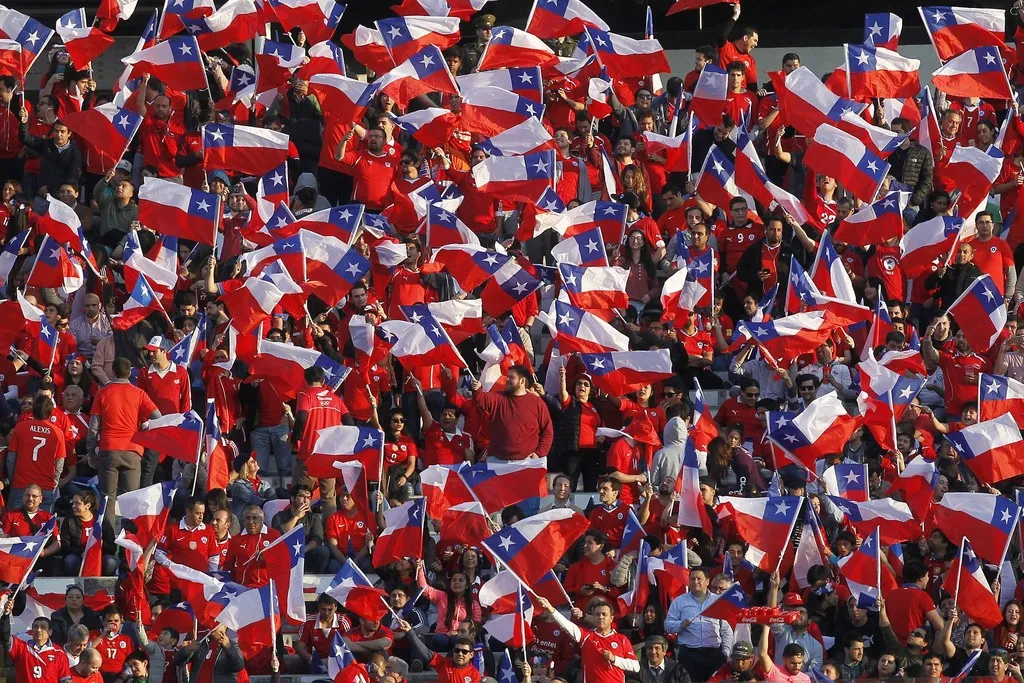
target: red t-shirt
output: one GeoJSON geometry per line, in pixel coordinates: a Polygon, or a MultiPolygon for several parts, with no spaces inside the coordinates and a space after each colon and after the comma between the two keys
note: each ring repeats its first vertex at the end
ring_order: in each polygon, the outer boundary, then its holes
{"type": "Polygon", "coordinates": [[[3,530],[9,537],[30,536],[35,535],[43,524],[52,518],[52,513],[41,510],[37,511],[30,519],[28,515],[22,508],[18,510],[9,510],[5,515],[3,521],[3,530]]]}
{"type": "MultiPolygon", "coordinates": [[[[390,657],[394,640],[394,633],[388,628],[382,625],[378,629],[369,635],[364,635],[361,628],[356,628],[344,634],[344,637],[354,642],[371,641],[386,638],[390,639],[393,644],[386,649],[386,654],[390,657]]],[[[357,659],[364,659],[365,657],[356,656],[357,659]]]]}
{"type": "Polygon", "coordinates": [[[473,448],[473,441],[471,436],[458,429],[450,434],[443,431],[439,423],[435,422],[424,433],[425,448],[422,458],[424,467],[432,465],[449,465],[462,463],[465,459],[465,450],[473,448]]]}
{"type": "Polygon", "coordinates": [[[935,609],[935,603],[926,591],[911,585],[905,585],[886,599],[887,614],[890,614],[890,623],[893,630],[900,642],[905,642],[911,631],[926,624],[926,614],[930,611],[935,609]]]}
{"type": "Polygon", "coordinates": [[[437,674],[437,679],[438,683],[479,683],[482,679],[482,673],[471,663],[461,667],[456,667],[450,658],[435,653],[430,661],[430,665],[437,674]]]}
{"type": "Polygon", "coordinates": [[[19,682],[26,682],[52,683],[70,676],[70,669],[67,657],[63,650],[55,647],[50,642],[40,650],[16,637],[11,637],[11,646],[9,651],[13,660],[16,673],[15,680],[19,682]]]}
{"type": "Polygon", "coordinates": [[[147,420],[157,409],[155,404],[144,391],[125,382],[115,380],[100,389],[93,403],[91,415],[98,415],[101,420],[101,428],[99,432],[99,450],[104,451],[120,450],[134,452],[141,455],[144,448],[130,441],[143,422],[147,420]]]}
{"type": "Polygon", "coordinates": [[[1009,246],[1005,240],[994,236],[985,242],[980,241],[976,236],[965,241],[972,244],[974,248],[973,261],[983,273],[987,274],[991,277],[998,292],[1005,295],[1005,280],[1006,268],[1014,266],[1014,258],[1009,246]]]}
{"type": "Polygon", "coordinates": [[[964,355],[956,353],[948,353],[939,351],[939,366],[943,372],[944,394],[946,401],[947,415],[959,415],[962,411],[964,403],[978,400],[977,378],[983,372],[991,372],[992,365],[988,360],[976,354],[964,355]]]}
{"type": "Polygon", "coordinates": [[[18,423],[12,432],[7,452],[18,454],[15,465],[12,487],[22,489],[32,484],[39,485],[44,492],[53,490],[56,483],[56,464],[58,460],[63,460],[66,455],[64,434],[48,421],[42,420],[31,419],[18,423]]]}
{"type": "Polygon", "coordinates": [[[715,231],[719,246],[719,252],[724,262],[719,266],[723,268],[725,273],[734,273],[743,252],[752,244],[764,238],[764,226],[755,223],[751,223],[739,228],[726,224],[720,224],[720,228],[715,231]]]}
{"type": "Polygon", "coordinates": [[[358,152],[348,151],[342,159],[342,171],[354,177],[353,198],[355,202],[364,204],[368,210],[379,211],[392,204],[391,185],[398,170],[398,164],[386,153],[375,155],[369,152],[358,152]]]}
{"type": "MultiPolygon", "coordinates": [[[[634,475],[641,473],[641,458],[639,450],[633,446],[624,438],[618,438],[610,447],[606,456],[606,463],[607,467],[623,474],[634,475]]],[[[639,500],[639,485],[635,483],[623,484],[620,494],[620,502],[626,505],[630,505],[639,500]]]]}
{"type": "Polygon", "coordinates": [[[737,423],[743,425],[745,438],[750,438],[756,443],[760,441],[763,431],[763,427],[757,416],[756,408],[740,403],[736,397],[730,397],[721,404],[715,416],[715,422],[726,428],[737,423]]]}
{"type": "Polygon", "coordinates": [[[172,363],[162,374],[153,365],[139,371],[138,380],[138,387],[146,392],[163,415],[174,413],[184,413],[191,408],[191,399],[190,380],[187,369],[172,363]]]}
{"type": "Polygon", "coordinates": [[[564,583],[564,587],[569,594],[576,597],[574,604],[582,609],[590,600],[596,596],[614,597],[616,593],[612,587],[610,577],[616,563],[611,557],[604,556],[601,562],[595,564],[586,557],[572,564],[567,571],[564,583]],[[592,586],[596,582],[613,590],[605,592],[591,590],[584,594],[581,589],[585,586],[592,586]]]}
{"type": "Polygon", "coordinates": [[[747,86],[753,85],[757,86],[757,70],[756,61],[752,55],[748,53],[740,53],[733,41],[727,41],[724,46],[719,49],[719,66],[725,70],[729,63],[736,61],[743,63],[745,67],[745,81],[747,86]]]}
{"type": "Polygon", "coordinates": [[[604,651],[612,651],[616,656],[628,659],[636,659],[635,653],[628,637],[613,630],[603,637],[595,631],[582,629],[582,638],[580,644],[581,657],[584,680],[588,683],[623,683],[625,679],[625,671],[615,666],[604,658],[604,651]]]}
{"type": "Polygon", "coordinates": [[[307,648],[307,652],[311,654],[315,651],[324,661],[329,655],[334,635],[339,632],[343,634],[353,627],[347,618],[336,613],[329,628],[325,630],[320,625],[318,616],[313,616],[304,623],[299,639],[307,648]]]}
{"type": "Polygon", "coordinates": [[[108,637],[105,631],[94,647],[100,654],[102,661],[100,671],[105,674],[119,674],[123,671],[126,659],[135,649],[135,645],[131,638],[119,633],[112,638],[108,637]]]}
{"type": "Polygon", "coordinates": [[[616,548],[620,546],[628,513],[628,507],[619,501],[616,505],[610,508],[600,505],[593,508],[588,517],[591,528],[603,531],[607,534],[611,545],[616,548]]]}
{"type": "Polygon", "coordinates": [[[306,420],[299,445],[298,460],[305,460],[311,453],[316,441],[317,434],[320,430],[342,424],[342,420],[348,411],[342,399],[329,388],[330,387],[310,387],[300,392],[297,397],[296,408],[297,413],[306,412],[306,420]]]}
{"type": "Polygon", "coordinates": [[[868,277],[875,276],[882,280],[886,299],[903,299],[906,293],[906,277],[900,264],[901,252],[899,245],[877,245],[868,260],[865,272],[868,277]]]}
{"type": "Polygon", "coordinates": [[[406,435],[401,435],[397,442],[388,442],[384,444],[385,466],[388,467],[401,463],[405,463],[410,457],[415,458],[418,453],[415,441],[406,435]]]}
{"type": "MultiPolygon", "coordinates": [[[[580,416],[578,448],[593,448],[596,444],[596,431],[601,425],[602,421],[599,413],[589,402],[580,403],[580,416]]],[[[562,406],[563,410],[571,404],[571,400],[562,402],[562,406]]]]}
{"type": "Polygon", "coordinates": [[[339,509],[328,517],[325,529],[325,539],[335,539],[343,555],[350,552],[361,552],[366,545],[366,531],[374,531],[370,527],[365,514],[355,509],[355,515],[350,516],[345,510],[339,509]]]}
{"type": "Polygon", "coordinates": [[[156,167],[159,178],[170,178],[180,175],[181,171],[176,165],[175,159],[179,149],[180,138],[184,132],[183,127],[172,119],[168,121],[160,121],[154,118],[152,114],[147,114],[138,130],[138,136],[141,141],[144,165],[156,167]]]}

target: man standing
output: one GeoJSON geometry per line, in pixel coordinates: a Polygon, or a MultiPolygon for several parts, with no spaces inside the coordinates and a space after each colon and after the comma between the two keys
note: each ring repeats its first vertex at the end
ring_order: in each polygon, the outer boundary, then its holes
{"type": "Polygon", "coordinates": [[[265,559],[261,553],[282,534],[273,529],[269,529],[264,523],[264,512],[259,506],[251,505],[246,509],[241,521],[243,528],[242,532],[229,540],[227,552],[221,564],[221,571],[226,572],[234,582],[253,588],[264,586],[269,583],[265,559]]]}
{"type": "MultiPolygon", "coordinates": [[[[297,460],[293,470],[295,484],[303,483],[311,488],[318,482],[306,475],[305,461],[313,451],[319,430],[343,424],[350,425],[355,424],[342,399],[329,387],[325,386],[325,373],[322,367],[314,366],[303,371],[308,388],[298,394],[296,402],[296,415],[292,438],[298,445],[297,460]]],[[[322,500],[322,512],[325,518],[337,511],[337,504],[335,488],[336,478],[318,479],[322,500]]]]}
{"type": "Polygon", "coordinates": [[[128,358],[120,357],[113,362],[114,379],[97,393],[92,407],[87,452],[96,462],[102,494],[108,497],[105,518],[113,525],[115,507],[113,497],[117,494],[140,489],[141,474],[142,448],[132,442],[132,438],[144,422],[161,416],[160,411],[144,391],[130,384],[132,366],[128,358]]]}
{"type": "Polygon", "coordinates": [[[1012,251],[1005,240],[993,234],[994,228],[993,213],[983,210],[975,216],[977,235],[968,241],[974,246],[973,263],[984,273],[991,277],[997,290],[1002,293],[1006,304],[1012,306],[1019,302],[1019,295],[1015,297],[1017,278],[1012,251]]]}
{"type": "Polygon", "coordinates": [[[18,502],[23,496],[23,492],[29,485],[37,485],[43,492],[43,506],[50,508],[56,495],[56,487],[65,465],[66,449],[64,433],[49,420],[55,409],[53,400],[47,396],[39,395],[34,400],[31,419],[18,422],[11,434],[8,444],[8,473],[12,472],[10,499],[18,502]]]}
{"type": "MultiPolygon", "coordinates": [[[[890,165],[890,175],[903,184],[913,189],[904,217],[910,222],[914,219],[932,190],[934,181],[933,177],[934,163],[929,150],[907,137],[903,142],[888,158],[890,165]]],[[[907,119],[900,117],[891,121],[891,132],[908,136],[913,127],[907,119]]]]}
{"type": "Polygon", "coordinates": [[[690,569],[689,591],[673,600],[665,620],[665,630],[669,633],[678,633],[677,644],[679,648],[677,659],[694,681],[706,681],[724,664],[732,649],[733,631],[726,621],[698,615],[712,598],[708,590],[709,578],[707,570],[701,566],[690,569]]]}
{"type": "MultiPolygon", "coordinates": [[[[783,600],[784,608],[797,611],[798,617],[792,624],[772,624],[771,629],[775,645],[774,661],[782,661],[785,648],[790,644],[795,643],[799,644],[804,650],[803,668],[808,669],[813,666],[821,667],[824,655],[822,644],[808,632],[809,614],[800,595],[796,593],[788,593],[783,600]]],[[[770,585],[767,601],[768,607],[775,607],[778,603],[778,594],[780,583],[780,578],[778,572],[773,572],[770,579],[770,585]]]]}
{"type": "Polygon", "coordinates": [[[69,331],[75,338],[79,353],[91,362],[95,351],[95,346],[105,337],[109,336],[112,332],[109,317],[101,312],[101,302],[100,297],[94,294],[87,294],[84,299],[84,311],[83,315],[74,319],[70,324],[69,331]]]}
{"type": "Polygon", "coordinates": [[[483,392],[479,381],[472,382],[474,398],[488,422],[491,441],[486,456],[500,463],[523,460],[547,456],[553,441],[553,429],[549,409],[543,399],[529,391],[532,375],[526,367],[516,364],[507,370],[507,387],[505,393],[483,392]]]}
{"type": "MultiPolygon", "coordinates": [[[[153,336],[145,348],[150,354],[151,364],[138,372],[138,387],[147,394],[162,414],[184,413],[190,410],[192,406],[190,380],[187,369],[170,362],[169,352],[173,345],[171,341],[160,336],[153,336]]],[[[140,487],[152,486],[160,454],[152,450],[145,450],[142,460],[140,487]]]]}

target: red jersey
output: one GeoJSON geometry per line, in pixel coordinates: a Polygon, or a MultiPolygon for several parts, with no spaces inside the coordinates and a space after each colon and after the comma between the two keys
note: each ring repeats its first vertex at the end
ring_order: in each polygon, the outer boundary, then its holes
{"type": "Polygon", "coordinates": [[[960,415],[963,409],[964,403],[977,400],[978,396],[977,382],[980,374],[984,372],[991,372],[992,366],[988,360],[976,354],[968,354],[950,353],[939,351],[939,366],[943,372],[944,393],[947,414],[951,416],[960,415]]]}
{"type": "Polygon", "coordinates": [[[24,509],[17,510],[8,510],[3,519],[2,529],[10,537],[31,536],[36,534],[43,524],[52,518],[52,513],[42,510],[38,510],[35,514],[29,515],[24,509]]]}
{"type": "MultiPolygon", "coordinates": [[[[143,451],[142,447],[132,442],[132,438],[144,421],[148,420],[157,407],[144,391],[124,381],[114,380],[99,390],[93,403],[91,414],[100,416],[101,428],[99,432],[99,451],[128,450],[141,455],[143,451]]],[[[222,423],[222,429],[227,427],[222,423]]]]}
{"type": "Polygon", "coordinates": [[[571,565],[568,570],[564,582],[564,587],[568,593],[576,598],[574,604],[581,609],[593,598],[597,596],[604,596],[613,600],[617,592],[611,584],[611,575],[616,563],[613,559],[604,555],[602,561],[595,564],[585,557],[571,565]],[[612,590],[606,591],[600,591],[590,590],[585,593],[581,590],[585,586],[592,588],[595,582],[612,590]]]}
{"type": "MultiPolygon", "coordinates": [[[[357,628],[345,633],[344,637],[354,642],[371,641],[386,638],[390,639],[393,647],[394,639],[394,633],[388,628],[382,625],[375,631],[368,635],[364,635],[361,628],[357,628]]],[[[385,651],[388,656],[390,656],[392,649],[391,645],[385,651]]],[[[361,657],[357,656],[361,661],[367,657],[361,657]]]]}
{"type": "Polygon", "coordinates": [[[532,626],[535,639],[530,648],[547,656],[549,660],[554,662],[554,667],[557,674],[563,673],[565,668],[575,655],[575,644],[572,639],[558,623],[552,619],[542,619],[538,616],[533,619],[532,626]]]}
{"type": "MultiPolygon", "coordinates": [[[[608,468],[627,475],[638,475],[641,471],[641,457],[639,449],[632,445],[624,438],[618,438],[610,447],[606,456],[606,464],[608,468]]],[[[639,500],[639,485],[635,483],[623,483],[620,495],[620,502],[626,505],[630,505],[639,500]]]]}
{"type": "Polygon", "coordinates": [[[724,108],[724,113],[729,115],[739,125],[743,125],[744,121],[748,123],[754,121],[757,108],[757,97],[752,92],[744,90],[738,93],[732,92],[728,93],[724,108]]]}
{"type": "Polygon", "coordinates": [[[711,333],[705,330],[696,327],[693,332],[689,333],[682,329],[677,330],[678,339],[686,351],[689,356],[704,357],[706,353],[714,351],[715,344],[711,333]]]}
{"type": "Polygon", "coordinates": [[[250,588],[261,587],[269,583],[266,567],[266,560],[262,555],[256,557],[258,553],[262,551],[281,535],[277,530],[264,526],[258,534],[249,534],[247,530],[243,530],[239,535],[232,537],[228,544],[228,549],[222,563],[221,570],[227,572],[234,581],[250,588]]]}
{"type": "Polygon", "coordinates": [[[604,658],[604,652],[610,651],[618,657],[635,660],[636,656],[630,640],[624,635],[614,630],[603,636],[592,630],[586,629],[580,629],[582,634],[580,645],[581,658],[584,680],[588,683],[625,683],[625,671],[615,666],[604,658]]]}
{"type": "Polygon", "coordinates": [[[397,442],[385,442],[384,447],[385,467],[389,467],[406,462],[411,458],[417,457],[417,448],[414,440],[405,435],[401,435],[397,442]]]}
{"type": "Polygon", "coordinates": [[[354,177],[353,198],[355,202],[364,204],[368,210],[379,212],[392,203],[391,185],[396,176],[398,165],[386,152],[376,155],[368,151],[362,152],[347,151],[341,161],[342,171],[354,177]]]}
{"type": "Polygon", "coordinates": [[[743,426],[745,438],[749,438],[758,443],[764,428],[757,416],[756,409],[741,403],[734,397],[730,397],[721,404],[715,416],[715,423],[727,428],[732,425],[738,423],[743,426]]]}
{"type": "Polygon", "coordinates": [[[354,508],[355,515],[348,515],[345,510],[340,509],[330,515],[326,521],[324,534],[326,539],[334,539],[343,554],[362,551],[366,545],[366,531],[374,531],[367,520],[366,515],[354,508]]]}
{"type": "Polygon", "coordinates": [[[319,616],[314,616],[305,622],[299,637],[299,641],[304,644],[309,654],[315,652],[325,661],[329,654],[335,633],[343,634],[353,627],[347,618],[336,613],[327,628],[322,627],[319,616]]]}
{"type": "MultiPolygon", "coordinates": [[[[187,527],[184,519],[177,525],[166,529],[159,546],[170,561],[204,572],[210,570],[210,560],[218,555],[214,530],[203,523],[194,528],[187,527]]],[[[152,591],[159,594],[166,594],[172,585],[178,584],[171,579],[171,573],[162,565],[156,564],[150,586],[152,591]]]]}
{"type": "Polygon", "coordinates": [[[604,505],[597,506],[592,509],[588,517],[591,528],[605,532],[608,536],[610,544],[615,548],[620,547],[629,508],[620,501],[610,508],[604,505]]]}
{"type": "Polygon", "coordinates": [[[976,236],[965,240],[973,245],[974,249],[973,261],[982,272],[990,276],[999,293],[1005,295],[1005,281],[1006,269],[1014,267],[1014,260],[1013,253],[1006,241],[998,237],[991,237],[988,241],[982,242],[976,236]]]}
{"type": "Polygon", "coordinates": [[[52,491],[56,485],[56,462],[66,458],[65,435],[47,420],[29,419],[18,423],[12,431],[8,447],[8,453],[17,454],[12,484],[12,488],[24,488],[32,484],[39,485],[43,491],[52,491]]]}
{"type": "Polygon", "coordinates": [[[657,222],[663,238],[666,243],[673,239],[678,231],[687,230],[686,215],[687,207],[682,206],[678,208],[666,210],[659,218],[657,222]]]}
{"type": "Polygon", "coordinates": [[[181,171],[176,165],[175,160],[179,150],[179,141],[184,131],[183,127],[172,119],[168,121],[160,121],[154,118],[152,114],[147,114],[144,119],[138,131],[138,137],[141,142],[144,165],[156,167],[159,178],[171,178],[180,175],[181,171]]]}
{"type": "Polygon", "coordinates": [[[752,244],[764,238],[764,226],[750,222],[739,228],[719,222],[716,232],[722,262],[720,266],[728,274],[734,273],[743,252],[752,244]]]}
{"type": "Polygon", "coordinates": [[[719,66],[723,69],[727,69],[729,63],[736,61],[743,63],[745,68],[744,74],[746,86],[757,85],[757,68],[756,61],[750,53],[741,53],[733,41],[728,41],[719,50],[719,66]]]}
{"type": "Polygon", "coordinates": [[[315,444],[317,432],[326,428],[341,425],[344,417],[348,412],[343,400],[328,387],[319,386],[306,388],[298,394],[296,404],[296,414],[306,411],[306,419],[299,446],[298,459],[305,460],[310,454],[315,444]]]}
{"type": "Polygon", "coordinates": [[[423,303],[429,303],[437,301],[436,291],[421,282],[421,272],[410,270],[403,265],[395,271],[391,280],[388,313],[388,317],[392,319],[404,319],[399,307],[423,303]]]}
{"type": "Polygon", "coordinates": [[[64,651],[56,647],[50,642],[41,648],[36,648],[34,644],[29,644],[16,637],[11,636],[10,656],[13,661],[16,674],[14,679],[20,683],[32,681],[42,683],[53,683],[70,676],[70,669],[67,657],[64,651]]]}
{"type": "Polygon", "coordinates": [[[455,433],[448,433],[443,430],[439,423],[435,422],[424,432],[425,450],[422,458],[424,467],[432,465],[451,465],[460,463],[466,460],[466,450],[473,450],[473,438],[456,427],[455,433]]]}
{"type": "Polygon", "coordinates": [[[190,380],[187,369],[172,362],[166,369],[162,371],[151,365],[139,371],[137,386],[149,396],[163,415],[174,413],[184,413],[191,409],[191,402],[190,380]]]}
{"type": "Polygon", "coordinates": [[[108,637],[105,629],[103,634],[93,647],[100,653],[102,661],[100,671],[104,674],[119,674],[123,671],[126,659],[135,649],[135,644],[132,639],[125,635],[119,633],[112,637],[108,637]]]}
{"type": "Polygon", "coordinates": [[[884,298],[889,299],[903,299],[906,293],[906,277],[900,264],[901,254],[901,249],[899,245],[877,245],[868,260],[865,272],[868,277],[874,276],[881,279],[884,287],[884,298]]]}
{"type": "Polygon", "coordinates": [[[961,124],[958,130],[957,141],[962,147],[974,146],[977,139],[977,127],[980,122],[985,121],[996,127],[996,115],[992,105],[982,101],[971,107],[961,100],[950,102],[948,110],[960,112],[962,119],[961,124]]]}
{"type": "Polygon", "coordinates": [[[430,661],[430,665],[437,674],[437,679],[438,683],[480,683],[483,676],[481,672],[473,665],[472,660],[467,664],[461,667],[456,667],[450,658],[435,653],[430,661]]]}
{"type": "Polygon", "coordinates": [[[935,608],[934,602],[928,593],[914,585],[907,584],[891,594],[886,600],[887,614],[892,607],[892,616],[890,622],[893,630],[900,642],[904,642],[911,631],[927,624],[926,614],[935,608]]]}

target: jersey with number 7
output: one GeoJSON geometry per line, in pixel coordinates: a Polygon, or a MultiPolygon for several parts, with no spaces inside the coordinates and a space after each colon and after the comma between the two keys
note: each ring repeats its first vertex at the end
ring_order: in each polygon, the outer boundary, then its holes
{"type": "Polygon", "coordinates": [[[18,457],[10,459],[15,463],[12,485],[13,489],[22,489],[32,484],[39,485],[44,492],[53,490],[56,482],[56,462],[66,457],[65,435],[51,422],[37,419],[29,419],[18,423],[13,430],[8,446],[8,453],[18,457]]]}

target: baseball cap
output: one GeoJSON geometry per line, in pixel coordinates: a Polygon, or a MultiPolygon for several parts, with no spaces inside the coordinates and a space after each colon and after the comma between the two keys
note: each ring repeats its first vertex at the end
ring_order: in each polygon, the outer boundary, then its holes
{"type": "Polygon", "coordinates": [[[161,336],[154,336],[149,341],[145,348],[151,351],[161,350],[165,351],[169,351],[173,345],[171,341],[161,336]]]}
{"type": "Polygon", "coordinates": [[[121,171],[131,174],[133,169],[133,166],[131,162],[127,160],[121,160],[116,164],[115,169],[121,171]]]}
{"type": "Polygon", "coordinates": [[[753,645],[747,641],[739,641],[734,644],[731,656],[738,659],[744,659],[749,657],[753,657],[754,653],[753,645]]]}
{"type": "Polygon", "coordinates": [[[799,593],[791,592],[790,593],[786,593],[783,599],[783,605],[789,607],[797,607],[805,605],[803,599],[799,593]]]}

